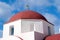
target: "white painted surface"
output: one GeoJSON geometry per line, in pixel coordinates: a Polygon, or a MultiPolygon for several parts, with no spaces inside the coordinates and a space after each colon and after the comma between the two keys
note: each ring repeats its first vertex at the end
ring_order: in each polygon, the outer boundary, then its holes
{"type": "Polygon", "coordinates": [[[48,35],[48,27],[50,27],[51,35],[55,34],[54,33],[54,27],[52,26],[55,26],[45,21],[43,21],[43,30],[45,35],[48,35]]]}
{"type": "Polygon", "coordinates": [[[2,40],[2,38],[0,38],[0,40],[2,40]]]}
{"type": "Polygon", "coordinates": [[[14,35],[20,35],[21,31],[21,20],[17,20],[17,21],[12,22],[4,25],[3,32],[3,37],[7,37],[12,35],[8,35],[10,34],[10,27],[13,26],[14,26],[14,35]]]}
{"type": "Polygon", "coordinates": [[[43,25],[42,20],[38,20],[34,19],[36,20],[32,19],[28,20],[30,19],[25,20],[27,19],[22,19],[21,22],[21,28],[22,26],[21,30],[24,32],[22,33],[27,32],[34,31],[38,32],[43,33],[43,25]]]}
{"type": "MultiPolygon", "coordinates": [[[[3,38],[6,40],[6,39],[9,40],[11,40],[15,38],[15,37],[14,36],[18,36],[24,39],[25,40],[41,40],[45,37],[44,36],[48,35],[48,26],[50,26],[51,30],[51,34],[54,34],[54,30],[53,25],[52,25],[45,21],[38,19],[40,20],[34,19],[20,19],[6,24],[4,24],[3,31],[3,38]],[[13,38],[12,35],[10,35],[10,27],[13,26],[14,26],[14,33],[13,38]],[[11,39],[7,39],[8,37],[11,39]],[[39,38],[40,37],[42,38],[39,38]]],[[[15,39],[15,40],[16,40],[17,39],[15,39]]],[[[19,39],[18,38],[18,40],[19,40],[19,39]]]]}
{"type": "Polygon", "coordinates": [[[59,34],[60,32],[60,27],[59,29],[59,34]]]}
{"type": "Polygon", "coordinates": [[[6,38],[1,39],[3,40],[22,40],[20,38],[13,36],[9,36],[6,38]]]}
{"type": "Polygon", "coordinates": [[[24,39],[22,40],[43,40],[44,36],[44,34],[33,31],[29,32],[23,33],[19,36],[22,38],[24,39]]]}
{"type": "Polygon", "coordinates": [[[21,35],[21,38],[23,38],[23,40],[35,40],[34,36],[35,38],[34,33],[34,31],[31,32],[22,33],[21,35]]]}

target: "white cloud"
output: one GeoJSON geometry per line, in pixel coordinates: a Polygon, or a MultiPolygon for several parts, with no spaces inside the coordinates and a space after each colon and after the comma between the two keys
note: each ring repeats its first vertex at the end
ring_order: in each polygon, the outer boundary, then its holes
{"type": "Polygon", "coordinates": [[[55,5],[60,5],[60,0],[55,0],[55,5]]]}
{"type": "Polygon", "coordinates": [[[54,0],[54,5],[57,9],[58,12],[60,12],[60,0],[54,0]]]}
{"type": "Polygon", "coordinates": [[[11,11],[12,13],[13,8],[9,5],[3,2],[0,2],[0,19],[6,20],[12,15],[11,11]]]}
{"type": "Polygon", "coordinates": [[[52,14],[47,13],[43,16],[47,17],[45,18],[52,23],[55,23],[56,22],[58,18],[56,16],[52,14]]]}
{"type": "Polygon", "coordinates": [[[59,33],[60,24],[60,20],[54,15],[49,13],[45,13],[44,15],[48,21],[54,24],[54,29],[56,34],[59,33]]]}
{"type": "MultiPolygon", "coordinates": [[[[48,5],[46,6],[51,5],[48,1],[49,0],[28,0],[29,4],[33,6],[36,5],[34,6],[39,6],[48,5]]],[[[25,2],[27,2],[26,0],[25,2]]]]}
{"type": "Polygon", "coordinates": [[[55,28],[54,27],[55,31],[55,34],[60,33],[60,24],[54,26],[55,28]]]}
{"type": "Polygon", "coordinates": [[[60,10],[60,0],[55,0],[53,1],[55,2],[51,3],[47,0],[15,0],[17,1],[13,3],[12,6],[14,9],[15,11],[16,9],[20,11],[22,9],[20,9],[24,4],[25,9],[27,7],[25,7],[27,3],[30,7],[31,8],[37,7],[41,7],[44,6],[42,7],[47,6],[51,6],[51,5],[55,6],[58,10],[59,12],[60,10]]]}
{"type": "MultiPolygon", "coordinates": [[[[59,29],[59,34],[60,32],[60,28],[59,29]]],[[[60,25],[58,26],[60,27],[60,25]]]]}
{"type": "Polygon", "coordinates": [[[14,10],[18,9],[16,10],[21,10],[21,7],[26,9],[26,5],[27,3],[30,7],[31,8],[44,6],[48,6],[53,5],[47,1],[49,0],[16,0],[16,2],[12,4],[12,6],[14,9],[14,10]]]}

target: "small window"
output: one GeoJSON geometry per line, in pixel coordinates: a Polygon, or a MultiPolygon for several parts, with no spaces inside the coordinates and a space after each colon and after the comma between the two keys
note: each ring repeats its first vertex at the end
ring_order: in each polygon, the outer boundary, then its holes
{"type": "Polygon", "coordinates": [[[51,35],[51,31],[49,25],[48,28],[48,34],[51,35]]]}
{"type": "Polygon", "coordinates": [[[14,27],[12,25],[10,28],[10,35],[14,35],[14,27]]]}

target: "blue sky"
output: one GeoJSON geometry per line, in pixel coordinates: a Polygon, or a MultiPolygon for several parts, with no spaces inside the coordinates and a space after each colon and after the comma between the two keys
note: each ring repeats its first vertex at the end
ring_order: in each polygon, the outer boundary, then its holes
{"type": "Polygon", "coordinates": [[[7,22],[11,17],[12,16],[17,13],[21,11],[26,10],[26,4],[30,5],[29,6],[29,9],[32,10],[36,11],[40,13],[45,16],[48,21],[54,24],[55,33],[60,33],[58,31],[60,30],[58,30],[60,26],[60,0],[27,0],[29,1],[25,0],[0,0],[0,38],[2,36],[3,30],[3,24],[7,22]]]}

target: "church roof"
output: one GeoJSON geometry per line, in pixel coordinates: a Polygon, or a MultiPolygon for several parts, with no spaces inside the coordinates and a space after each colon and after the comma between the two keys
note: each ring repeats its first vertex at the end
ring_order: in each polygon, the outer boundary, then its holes
{"type": "Polygon", "coordinates": [[[41,19],[47,21],[45,17],[39,13],[34,11],[28,10],[24,11],[23,11],[16,14],[10,18],[9,22],[10,22],[20,19],[41,19]]]}
{"type": "Polygon", "coordinates": [[[54,34],[56,35],[52,35],[45,38],[45,40],[60,40],[60,34],[54,34]]]}

